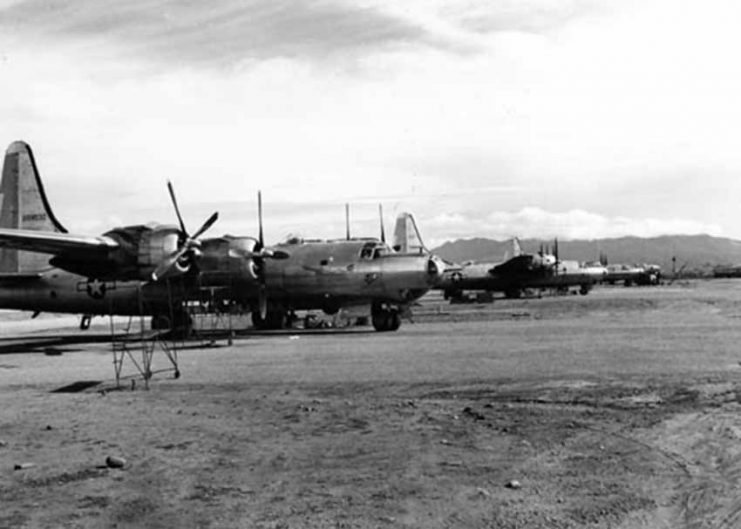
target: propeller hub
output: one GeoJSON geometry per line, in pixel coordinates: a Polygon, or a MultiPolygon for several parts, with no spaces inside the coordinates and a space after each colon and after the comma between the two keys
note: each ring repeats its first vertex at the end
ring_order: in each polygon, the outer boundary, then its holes
{"type": "Polygon", "coordinates": [[[179,247],[159,263],[151,275],[152,280],[156,281],[159,279],[173,275],[186,273],[190,268],[193,261],[202,255],[201,249],[201,242],[197,239],[212,226],[218,218],[218,212],[213,213],[193,235],[189,235],[179,210],[172,183],[168,181],[167,185],[174,209],[180,226],[179,240],[179,247]]]}

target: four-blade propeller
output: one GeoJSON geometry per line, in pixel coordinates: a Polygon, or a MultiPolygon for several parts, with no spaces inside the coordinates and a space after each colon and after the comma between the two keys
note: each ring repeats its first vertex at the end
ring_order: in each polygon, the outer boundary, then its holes
{"type": "MultiPolygon", "coordinates": [[[[198,238],[210,228],[218,219],[218,212],[214,212],[193,235],[189,234],[182,217],[172,184],[168,181],[167,186],[179,225],[179,247],[159,263],[151,275],[151,280],[156,281],[181,272],[189,267],[193,260],[199,256],[201,244],[198,238]]],[[[256,273],[258,281],[258,302],[260,315],[264,320],[267,314],[267,286],[265,270],[265,259],[272,259],[280,260],[289,258],[289,254],[284,251],[265,248],[263,229],[262,206],[261,192],[258,192],[258,211],[259,233],[257,242],[252,250],[233,248],[229,250],[229,257],[250,259],[255,263],[256,273]]]]}
{"type": "Polygon", "coordinates": [[[172,184],[168,181],[167,185],[175,212],[178,220],[180,229],[179,240],[179,247],[164,259],[158,265],[152,273],[152,280],[156,281],[173,274],[183,262],[190,263],[200,254],[200,241],[197,239],[210,228],[215,223],[218,218],[218,212],[214,212],[193,235],[189,235],[180,212],[172,184]]]}
{"type": "Polygon", "coordinates": [[[253,260],[255,272],[258,282],[258,309],[261,317],[264,321],[267,315],[267,284],[265,268],[265,263],[266,259],[283,260],[289,258],[290,254],[282,250],[275,250],[266,248],[264,241],[261,192],[258,190],[258,239],[252,250],[240,248],[233,248],[229,250],[229,256],[237,258],[249,259],[253,260]]]}
{"type": "Polygon", "coordinates": [[[258,291],[258,306],[261,319],[265,321],[267,314],[267,286],[265,268],[265,258],[284,259],[288,257],[287,252],[266,250],[264,243],[262,205],[261,191],[258,191],[258,219],[259,229],[258,242],[255,248],[256,255],[253,257],[256,267],[259,284],[258,291]]]}

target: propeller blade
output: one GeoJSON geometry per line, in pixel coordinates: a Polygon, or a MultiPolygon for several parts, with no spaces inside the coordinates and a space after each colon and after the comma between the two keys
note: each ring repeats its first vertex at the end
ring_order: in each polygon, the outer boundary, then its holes
{"type": "Polygon", "coordinates": [[[171,269],[174,268],[177,262],[189,249],[185,247],[181,247],[181,248],[173,252],[168,256],[156,267],[151,276],[153,281],[156,281],[166,276],[171,269]]]}
{"type": "Polygon", "coordinates": [[[160,262],[150,276],[152,280],[156,281],[170,274],[176,266],[179,260],[188,254],[188,262],[186,267],[185,263],[177,272],[183,273],[190,267],[191,261],[201,255],[200,246],[200,242],[196,239],[212,226],[218,220],[218,212],[214,212],[204,223],[194,235],[190,236],[187,231],[182,217],[171,181],[167,181],[167,185],[170,196],[178,221],[180,229],[179,242],[178,240],[179,247],[160,262]]]}
{"type": "Polygon", "coordinates": [[[176,214],[180,227],[182,233],[188,238],[187,230],[186,229],[180,212],[171,181],[168,180],[167,184],[169,192],[176,214]]]}
{"type": "Polygon", "coordinates": [[[381,242],[385,243],[386,242],[385,235],[382,206],[383,205],[379,204],[379,212],[380,224],[381,242]]]}
{"type": "Polygon", "coordinates": [[[218,212],[214,212],[206,221],[201,227],[190,239],[193,240],[197,239],[201,235],[206,231],[217,221],[219,216],[218,212]]]}
{"type": "Polygon", "coordinates": [[[267,303],[266,286],[263,284],[261,284],[258,294],[258,305],[260,317],[263,321],[266,319],[267,313],[267,303]]]}
{"type": "Polygon", "coordinates": [[[258,191],[258,214],[259,234],[258,238],[259,244],[260,249],[264,248],[263,220],[262,209],[262,204],[261,191],[258,191]]]}
{"type": "Polygon", "coordinates": [[[261,258],[254,259],[259,266],[260,273],[258,275],[259,286],[258,289],[258,306],[261,320],[265,321],[267,314],[267,290],[265,268],[265,261],[261,258]]]}
{"type": "Polygon", "coordinates": [[[346,240],[350,240],[350,229],[349,208],[349,203],[346,203],[345,206],[346,226],[346,240]]]}

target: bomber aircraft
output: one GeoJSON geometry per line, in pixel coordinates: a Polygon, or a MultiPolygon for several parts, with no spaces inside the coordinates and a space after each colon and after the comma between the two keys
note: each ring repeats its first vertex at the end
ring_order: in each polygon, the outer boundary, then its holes
{"type": "MultiPolygon", "coordinates": [[[[383,240],[295,241],[268,249],[263,242],[261,202],[259,238],[230,236],[199,239],[219,216],[215,213],[191,236],[182,220],[172,186],[167,183],[179,225],[148,224],[119,227],[95,237],[69,234],[51,211],[30,147],[24,142],[13,142],[6,151],[0,188],[0,308],[83,314],[81,328],[89,324],[91,315],[151,315],[153,327],[189,326],[189,317],[182,304],[199,296],[199,287],[229,287],[232,300],[251,310],[257,328],[277,328],[283,326],[290,311],[306,308],[321,308],[330,313],[350,304],[370,304],[374,327],[382,332],[399,328],[400,314],[439,280],[443,271],[439,259],[426,253],[392,251],[383,240]],[[178,288],[172,288],[170,279],[177,279],[178,288]]],[[[413,218],[405,213],[399,220],[400,225],[414,224],[413,218]]],[[[404,239],[398,245],[409,246],[404,239]]]]}
{"type": "MultiPolygon", "coordinates": [[[[124,226],[93,237],[70,234],[56,218],[47,199],[31,148],[25,142],[11,143],[6,152],[0,184],[0,307],[10,309],[83,314],[81,328],[89,325],[91,315],[148,315],[153,317],[153,327],[161,327],[185,320],[185,314],[180,309],[184,292],[171,289],[166,279],[188,274],[200,254],[200,236],[219,218],[216,212],[191,236],[184,226],[171,185],[170,191],[180,226],[155,224],[124,226]]],[[[254,249],[255,239],[244,238],[233,241],[233,245],[243,250],[254,249]]]]}
{"type": "MultiPolygon", "coordinates": [[[[266,250],[286,258],[258,261],[260,281],[247,288],[244,296],[250,305],[253,324],[257,329],[279,329],[291,325],[291,315],[297,310],[320,309],[329,314],[336,314],[341,308],[353,306],[370,306],[371,323],[377,331],[393,331],[399,328],[402,315],[408,311],[414,302],[434,286],[442,277],[444,266],[442,260],[430,253],[423,244],[413,216],[408,213],[402,213],[397,217],[392,248],[386,242],[381,220],[381,238],[350,238],[349,230],[345,239],[321,240],[293,237],[266,250]]],[[[214,268],[205,264],[212,240],[203,243],[204,270],[214,268]]],[[[202,283],[209,284],[210,272],[204,271],[201,278],[202,283]]],[[[258,198],[258,211],[262,209],[258,198]]]]}
{"type": "Polygon", "coordinates": [[[626,286],[636,285],[643,286],[660,284],[661,280],[661,269],[659,265],[651,264],[636,265],[620,264],[611,264],[607,266],[607,273],[604,281],[610,284],[621,282],[626,286]]]}
{"type": "Polygon", "coordinates": [[[575,286],[582,295],[586,295],[595,284],[602,281],[606,270],[600,266],[585,266],[575,261],[560,260],[558,253],[558,242],[555,241],[553,255],[541,249],[537,254],[529,254],[522,252],[518,239],[512,238],[513,256],[497,263],[466,263],[460,266],[449,267],[438,287],[444,291],[446,299],[456,299],[462,297],[463,291],[503,292],[506,298],[519,298],[525,289],[554,289],[563,291],[575,286]]]}

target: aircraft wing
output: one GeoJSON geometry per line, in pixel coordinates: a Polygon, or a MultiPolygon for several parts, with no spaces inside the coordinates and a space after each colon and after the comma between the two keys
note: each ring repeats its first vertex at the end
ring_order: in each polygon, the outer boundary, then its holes
{"type": "Polygon", "coordinates": [[[0,229],[0,248],[7,248],[56,255],[74,256],[84,258],[106,253],[119,247],[118,243],[109,237],[101,236],[96,237],[75,235],[67,233],[29,230],[9,229],[0,229]]]}
{"type": "Polygon", "coordinates": [[[491,275],[516,275],[528,272],[532,261],[531,256],[525,254],[513,257],[508,260],[493,267],[489,272],[491,275]]]}

